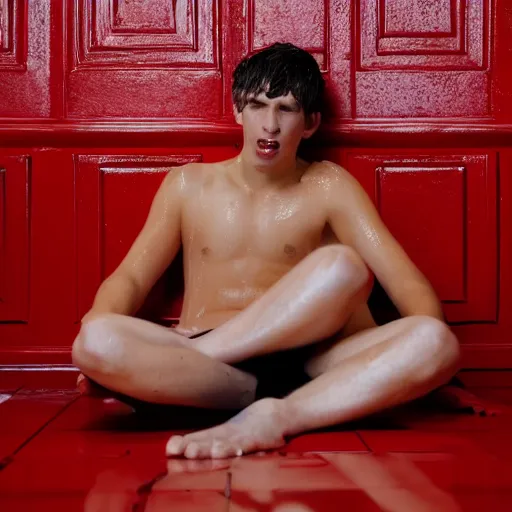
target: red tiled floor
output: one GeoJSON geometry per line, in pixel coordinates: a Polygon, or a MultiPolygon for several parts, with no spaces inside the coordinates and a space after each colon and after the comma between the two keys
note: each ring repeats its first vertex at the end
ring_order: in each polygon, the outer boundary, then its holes
{"type": "Polygon", "coordinates": [[[6,464],[11,456],[30,438],[30,434],[21,432],[17,433],[0,433],[0,465],[6,464]]]}
{"type": "Polygon", "coordinates": [[[353,488],[353,490],[326,490],[294,491],[290,492],[277,490],[268,492],[257,491],[247,492],[234,491],[231,496],[229,512],[310,512],[339,512],[343,510],[362,512],[378,512],[383,510],[365,493],[353,488]]]}
{"type": "Polygon", "coordinates": [[[150,481],[157,475],[166,472],[166,461],[162,459],[156,459],[132,460],[128,457],[113,459],[92,458],[60,459],[39,458],[19,460],[15,457],[13,462],[0,471],[0,495],[6,492],[23,492],[30,493],[85,492],[97,485],[99,481],[107,481],[108,485],[102,486],[110,492],[118,492],[135,491],[146,482],[150,481]]]}
{"type": "MultiPolygon", "coordinates": [[[[149,512],[166,512],[170,511],[189,512],[224,512],[237,510],[231,508],[228,499],[221,493],[209,491],[175,491],[171,492],[154,492],[147,498],[146,510],[149,512]]],[[[115,508],[113,509],[108,509],[117,512],[115,508]]],[[[121,512],[122,509],[117,509],[121,512]]],[[[246,510],[243,512],[250,512],[246,510]]]]}
{"type": "Polygon", "coordinates": [[[33,433],[57,416],[77,396],[75,392],[57,391],[20,391],[10,399],[0,405],[0,432],[33,433]]]}
{"type": "Polygon", "coordinates": [[[472,440],[487,451],[497,457],[506,459],[507,460],[512,460],[512,436],[510,430],[490,430],[486,431],[469,431],[458,434],[464,437],[472,440]]]}
{"type": "Polygon", "coordinates": [[[454,498],[460,508],[458,510],[466,512],[480,512],[484,511],[501,512],[510,512],[512,509],[512,493],[506,492],[480,492],[478,493],[469,491],[462,494],[455,494],[454,498]]]}
{"type": "Polygon", "coordinates": [[[75,394],[56,392],[31,392],[19,391],[7,400],[0,403],[0,464],[5,465],[10,457],[25,443],[42,428],[55,417],[75,398],[75,394]]]}
{"type": "Polygon", "coordinates": [[[185,489],[190,490],[213,491],[224,493],[228,486],[229,474],[232,460],[200,460],[168,459],[166,463],[167,474],[153,486],[153,491],[164,492],[176,491],[185,489]]]}
{"type": "Polygon", "coordinates": [[[117,431],[123,428],[130,421],[134,414],[132,408],[116,400],[105,400],[81,396],[72,404],[49,426],[49,430],[90,430],[103,431],[107,432],[111,430],[117,431]]]}
{"type": "Polygon", "coordinates": [[[379,453],[394,452],[435,452],[440,453],[444,452],[451,453],[480,453],[487,450],[473,438],[455,433],[406,430],[399,431],[358,431],[358,433],[366,445],[371,451],[379,453]]]}
{"type": "MultiPolygon", "coordinates": [[[[407,511],[423,510],[437,512],[495,510],[499,512],[512,509],[512,414],[506,413],[494,417],[436,412],[432,410],[398,411],[386,421],[366,421],[362,430],[303,434],[291,440],[289,444],[273,453],[247,456],[225,461],[192,461],[164,458],[164,446],[171,433],[163,423],[144,421],[129,407],[118,402],[80,397],[70,391],[37,392],[24,389],[0,405],[0,457],[6,457],[0,472],[0,510],[116,510],[238,512],[258,511],[287,512],[322,512],[343,510],[374,511],[378,510],[407,511]]],[[[510,388],[484,387],[481,396],[499,401],[508,399],[510,388]]],[[[175,421],[171,414],[166,424],[175,421]]]]}
{"type": "Polygon", "coordinates": [[[52,493],[29,494],[23,493],[4,493],[0,494],[0,510],[8,512],[28,512],[32,511],[43,512],[59,512],[84,511],[85,494],[63,493],[52,494],[52,493]]]}
{"type": "Polygon", "coordinates": [[[119,432],[115,433],[92,430],[88,431],[58,431],[46,429],[33,440],[18,453],[19,460],[49,457],[57,459],[76,458],[116,458],[129,456],[133,458],[163,458],[166,443],[170,435],[168,432],[119,432]]]}
{"type": "Polygon", "coordinates": [[[509,431],[512,427],[512,412],[503,408],[503,413],[495,416],[480,416],[475,414],[465,413],[453,413],[437,412],[434,410],[418,410],[396,412],[395,420],[400,429],[404,429],[428,431],[457,432],[472,431],[509,431]]]}
{"type": "Polygon", "coordinates": [[[318,433],[304,434],[296,437],[290,440],[285,447],[278,450],[283,453],[302,452],[302,453],[315,452],[322,452],[326,451],[333,452],[340,451],[344,452],[349,451],[367,451],[367,448],[355,432],[327,432],[323,433],[318,433]]]}
{"type": "Polygon", "coordinates": [[[256,455],[238,458],[233,460],[230,467],[231,476],[231,486],[232,490],[248,492],[266,490],[279,490],[289,492],[298,492],[320,490],[336,490],[349,488],[354,488],[353,484],[325,459],[315,454],[288,454],[284,455],[273,454],[260,456],[256,455]]]}

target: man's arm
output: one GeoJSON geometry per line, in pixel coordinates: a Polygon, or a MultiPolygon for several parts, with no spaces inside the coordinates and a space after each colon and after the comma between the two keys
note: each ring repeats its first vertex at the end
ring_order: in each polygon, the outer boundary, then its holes
{"type": "Polygon", "coordinates": [[[444,320],[440,302],[430,283],[410,259],[402,248],[386,227],[371,200],[356,179],[341,167],[332,164],[328,171],[331,179],[328,195],[328,221],[341,243],[351,246],[369,266],[402,316],[425,315],[444,320]]]}
{"type": "Polygon", "coordinates": [[[184,168],[173,168],[166,176],[154,198],[144,226],[125,257],[117,268],[101,285],[95,297],[92,309],[83,317],[82,322],[98,314],[110,312],[127,315],[134,315],[142,304],[147,295],[155,283],[175,257],[181,244],[181,210],[184,185],[184,168]]]}

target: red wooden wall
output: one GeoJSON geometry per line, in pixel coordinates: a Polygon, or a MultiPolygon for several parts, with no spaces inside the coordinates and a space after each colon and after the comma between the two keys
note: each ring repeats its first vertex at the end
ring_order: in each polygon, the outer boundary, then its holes
{"type": "MultiPolygon", "coordinates": [[[[0,0],[0,364],[69,363],[71,342],[100,282],[118,263],[142,225],[152,197],[167,168],[191,161],[214,161],[235,155],[240,148],[241,135],[232,118],[230,91],[232,70],[242,56],[276,41],[290,41],[313,52],[328,82],[329,102],[325,126],[308,150],[314,155],[342,163],[361,181],[395,235],[431,280],[443,302],[446,317],[464,344],[465,366],[476,368],[512,367],[512,4],[511,0],[193,0],[0,0]]],[[[171,306],[170,317],[179,313],[179,300],[171,306]]],[[[163,285],[178,285],[172,274],[163,285]]]]}

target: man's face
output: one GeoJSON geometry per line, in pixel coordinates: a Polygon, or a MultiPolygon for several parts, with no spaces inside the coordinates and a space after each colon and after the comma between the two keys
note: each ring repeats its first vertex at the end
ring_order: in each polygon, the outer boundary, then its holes
{"type": "Polygon", "coordinates": [[[237,123],[243,126],[244,136],[244,158],[256,167],[269,169],[278,167],[282,164],[289,165],[290,161],[295,159],[298,147],[301,139],[310,137],[317,129],[320,119],[320,114],[313,114],[307,124],[304,112],[290,92],[285,96],[269,99],[264,92],[257,96],[248,98],[248,103],[241,112],[235,112],[237,123]]]}

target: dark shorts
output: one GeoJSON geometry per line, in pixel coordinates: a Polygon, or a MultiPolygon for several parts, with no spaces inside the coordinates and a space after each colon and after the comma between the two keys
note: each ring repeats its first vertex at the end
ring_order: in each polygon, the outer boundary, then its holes
{"type": "MultiPolygon", "coordinates": [[[[230,365],[240,370],[252,374],[257,378],[258,382],[256,394],[256,399],[267,397],[282,398],[298,388],[308,383],[311,379],[305,371],[305,364],[312,356],[316,345],[309,345],[305,346],[255,357],[230,365]]],[[[190,340],[196,338],[211,332],[213,330],[209,330],[190,336],[190,340]]]]}

